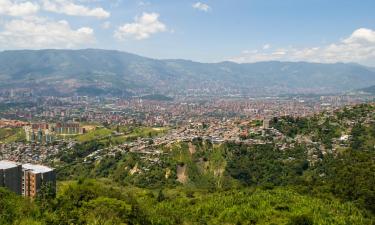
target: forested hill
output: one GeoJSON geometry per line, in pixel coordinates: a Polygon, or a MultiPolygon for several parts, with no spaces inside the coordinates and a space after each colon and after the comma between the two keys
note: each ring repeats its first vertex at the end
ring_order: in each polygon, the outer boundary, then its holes
{"type": "Polygon", "coordinates": [[[303,93],[332,93],[359,89],[375,84],[375,73],[372,69],[356,64],[326,64],[299,62],[265,62],[245,64],[239,64],[231,62],[213,63],[201,63],[184,60],[159,60],[147,58],[124,52],[92,49],[84,50],[68,50],[8,51],[0,52],[0,88],[29,88],[34,89],[35,93],[51,95],[71,94],[90,95],[130,95],[136,93],[187,94],[191,91],[220,95],[225,94],[248,94],[253,95],[303,93]]]}

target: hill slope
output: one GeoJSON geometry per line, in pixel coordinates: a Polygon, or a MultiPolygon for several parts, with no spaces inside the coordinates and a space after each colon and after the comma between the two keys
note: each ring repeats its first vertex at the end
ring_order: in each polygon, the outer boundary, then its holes
{"type": "Polygon", "coordinates": [[[0,53],[0,87],[5,88],[23,87],[41,90],[45,93],[70,93],[77,92],[83,94],[105,94],[109,91],[113,94],[124,94],[124,90],[138,93],[157,92],[167,94],[183,93],[236,94],[262,94],[309,93],[313,92],[326,93],[344,91],[361,88],[371,85],[375,85],[375,72],[367,67],[355,64],[323,64],[299,62],[266,62],[247,64],[238,64],[230,62],[214,63],[201,63],[183,60],[156,60],[118,51],[88,49],[84,50],[39,50],[5,51],[0,53]]]}
{"type": "Polygon", "coordinates": [[[360,91],[370,94],[375,94],[375,85],[373,86],[368,87],[361,89],[360,90],[360,91]]]}

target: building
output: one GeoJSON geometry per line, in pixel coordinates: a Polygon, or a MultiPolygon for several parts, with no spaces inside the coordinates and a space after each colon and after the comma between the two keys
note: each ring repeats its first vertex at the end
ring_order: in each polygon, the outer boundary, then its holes
{"type": "Polygon", "coordinates": [[[33,124],[30,126],[25,126],[24,129],[26,136],[26,141],[30,142],[39,143],[43,143],[47,144],[52,143],[55,139],[55,134],[52,130],[51,126],[49,124],[45,124],[44,123],[40,124],[33,124]]]}
{"type": "Polygon", "coordinates": [[[22,165],[14,162],[8,161],[0,161],[0,185],[1,187],[5,187],[14,192],[20,195],[21,195],[22,191],[22,165]]]}
{"type": "Polygon", "coordinates": [[[0,127],[16,127],[16,128],[25,126],[30,125],[28,124],[30,123],[16,120],[14,120],[0,119],[0,127]]]}
{"type": "Polygon", "coordinates": [[[32,124],[31,127],[33,130],[40,130],[38,129],[42,130],[46,130],[49,129],[49,124],[45,123],[34,123],[36,124],[32,124]]]}
{"type": "Polygon", "coordinates": [[[0,161],[0,187],[5,187],[17,194],[33,198],[37,196],[40,192],[44,186],[49,187],[51,192],[55,195],[56,189],[56,174],[53,168],[48,167],[40,165],[26,164],[22,165],[15,162],[8,161],[0,161]]]}
{"type": "Polygon", "coordinates": [[[266,118],[264,119],[263,120],[263,129],[269,129],[270,125],[270,120],[266,118]]]}
{"type": "Polygon", "coordinates": [[[53,142],[59,135],[75,135],[82,134],[86,132],[86,128],[80,127],[80,123],[58,123],[54,124],[42,123],[38,123],[36,124],[32,124],[28,126],[24,126],[24,130],[26,134],[26,140],[29,142],[44,144],[48,144],[53,142]]]}
{"type": "Polygon", "coordinates": [[[56,133],[59,134],[82,134],[86,131],[82,128],[81,128],[79,123],[56,123],[55,127],[53,128],[56,133]]]}
{"type": "Polygon", "coordinates": [[[25,196],[32,197],[32,198],[36,197],[43,187],[44,186],[50,188],[50,189],[54,194],[56,190],[56,174],[54,170],[54,169],[45,166],[39,165],[25,164],[23,165],[22,166],[23,175],[22,182],[22,195],[25,196]]]}

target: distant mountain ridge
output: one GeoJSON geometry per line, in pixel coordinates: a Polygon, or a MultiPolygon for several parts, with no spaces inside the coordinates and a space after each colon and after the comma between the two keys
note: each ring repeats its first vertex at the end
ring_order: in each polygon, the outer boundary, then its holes
{"type": "Polygon", "coordinates": [[[325,64],[301,62],[279,62],[275,61],[243,64],[239,64],[231,62],[211,63],[202,63],[185,60],[158,60],[144,57],[133,54],[111,50],[86,49],[82,50],[21,50],[0,52],[0,89],[15,88],[34,88],[45,93],[63,93],[70,94],[74,93],[92,95],[101,95],[105,94],[120,95],[156,93],[165,94],[195,94],[218,95],[236,94],[257,95],[271,95],[295,93],[329,93],[353,90],[375,85],[375,71],[371,68],[355,64],[325,64]]]}
{"type": "Polygon", "coordinates": [[[359,90],[359,91],[364,92],[370,94],[375,94],[375,85],[369,87],[367,87],[359,90]]]}

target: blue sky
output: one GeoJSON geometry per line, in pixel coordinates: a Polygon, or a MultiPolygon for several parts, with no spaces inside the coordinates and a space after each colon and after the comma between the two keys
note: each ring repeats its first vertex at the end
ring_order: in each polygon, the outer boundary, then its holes
{"type": "Polygon", "coordinates": [[[269,60],[327,62],[356,62],[375,67],[375,1],[367,0],[211,0],[200,1],[182,0],[15,0],[0,0],[0,49],[89,48],[116,49],[155,58],[179,58],[205,62],[213,62],[230,60],[242,63],[269,60]]]}

